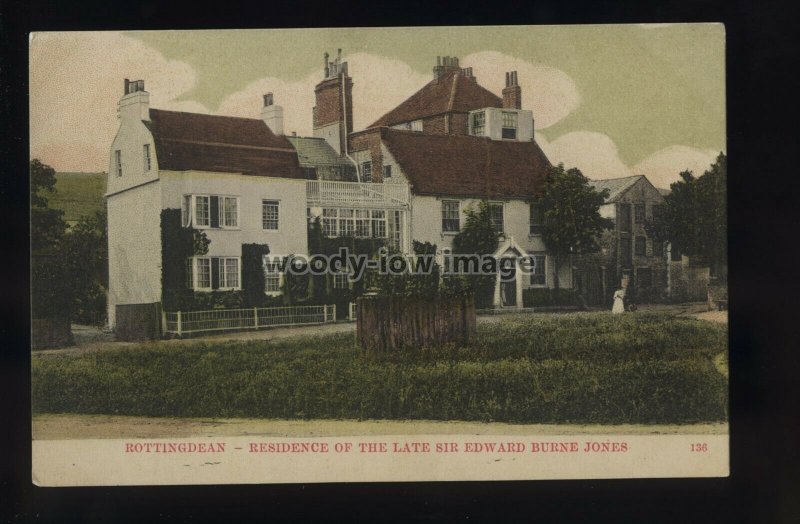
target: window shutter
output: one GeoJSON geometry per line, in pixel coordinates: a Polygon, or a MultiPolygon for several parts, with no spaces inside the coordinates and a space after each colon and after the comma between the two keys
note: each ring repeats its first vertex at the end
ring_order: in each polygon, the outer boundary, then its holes
{"type": "Polygon", "coordinates": [[[210,196],[210,226],[213,228],[220,228],[220,213],[219,196],[210,196]]]}
{"type": "Polygon", "coordinates": [[[220,258],[215,257],[211,259],[211,288],[217,290],[220,286],[220,258]]]}

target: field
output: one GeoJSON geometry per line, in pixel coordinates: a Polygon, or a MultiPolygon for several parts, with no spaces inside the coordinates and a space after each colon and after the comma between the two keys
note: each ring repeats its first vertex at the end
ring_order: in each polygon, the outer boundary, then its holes
{"type": "Polygon", "coordinates": [[[64,210],[64,220],[71,223],[78,221],[81,216],[88,215],[103,209],[105,205],[104,196],[106,189],[106,173],[73,173],[64,172],[56,174],[56,193],[46,194],[50,208],[64,210]]]}
{"type": "Polygon", "coordinates": [[[521,315],[479,325],[478,340],[467,348],[453,345],[368,358],[359,353],[352,333],[268,341],[195,342],[182,345],[151,344],[79,354],[34,355],[32,365],[32,401],[34,413],[74,413],[166,417],[234,417],[304,419],[409,419],[487,421],[518,423],[675,424],[727,421],[727,380],[723,373],[727,344],[727,326],[664,314],[642,313],[614,316],[604,312],[562,315],[521,315]]]}

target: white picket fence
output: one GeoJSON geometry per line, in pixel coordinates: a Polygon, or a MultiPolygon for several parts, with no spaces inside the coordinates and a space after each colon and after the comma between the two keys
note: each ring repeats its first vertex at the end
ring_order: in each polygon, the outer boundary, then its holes
{"type": "Polygon", "coordinates": [[[332,305],[300,306],[236,309],[223,309],[200,311],[178,312],[163,312],[164,333],[180,336],[201,333],[236,330],[258,329],[272,327],[321,324],[336,322],[336,304],[332,305]]]}

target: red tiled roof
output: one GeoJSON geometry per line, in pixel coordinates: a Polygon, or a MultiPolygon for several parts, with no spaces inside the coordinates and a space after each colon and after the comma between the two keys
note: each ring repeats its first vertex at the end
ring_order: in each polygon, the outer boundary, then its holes
{"type": "Polygon", "coordinates": [[[551,164],[535,141],[520,142],[491,140],[487,138],[461,135],[436,135],[390,129],[384,129],[382,134],[384,142],[412,186],[412,193],[470,198],[528,198],[539,193],[543,187],[548,170],[551,164]]]}
{"type": "Polygon", "coordinates": [[[465,76],[459,71],[453,71],[436,80],[430,82],[395,108],[384,115],[368,127],[375,127],[390,126],[448,112],[468,112],[472,110],[488,107],[503,107],[501,98],[479,85],[474,78],[465,76]]]}
{"type": "Polygon", "coordinates": [[[150,109],[150,121],[143,122],[153,134],[159,168],[165,170],[183,171],[188,170],[237,173],[248,175],[302,179],[306,177],[300,168],[296,151],[286,138],[274,134],[262,120],[150,109]]]}

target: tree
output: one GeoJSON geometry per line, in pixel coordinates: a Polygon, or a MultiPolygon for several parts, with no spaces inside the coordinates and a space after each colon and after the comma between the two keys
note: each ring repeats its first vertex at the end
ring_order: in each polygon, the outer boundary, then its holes
{"type": "Polygon", "coordinates": [[[589,184],[589,180],[576,168],[565,170],[562,163],[550,169],[542,195],[533,204],[541,206],[544,214],[542,233],[543,240],[554,261],[555,281],[555,289],[557,294],[560,287],[559,275],[561,263],[571,255],[587,254],[597,252],[600,248],[598,240],[602,232],[613,227],[613,220],[600,216],[599,209],[609,195],[607,190],[598,192],[589,184]]]}
{"type": "Polygon", "coordinates": [[[670,241],[673,251],[697,258],[710,266],[714,275],[725,277],[725,270],[727,258],[727,200],[726,196],[727,176],[727,157],[721,152],[715,162],[698,178],[690,171],[681,172],[679,181],[671,184],[671,193],[665,197],[664,211],[648,225],[648,233],[660,241],[670,241]]]}
{"type": "Polygon", "coordinates": [[[69,284],[72,290],[72,308],[75,321],[88,324],[96,324],[104,321],[106,310],[106,294],[108,287],[108,248],[106,210],[102,210],[90,215],[82,216],[76,224],[70,228],[64,238],[64,260],[69,278],[69,284]]]}
{"type": "Polygon", "coordinates": [[[34,253],[40,252],[44,250],[49,251],[55,249],[62,239],[66,229],[66,225],[63,219],[63,211],[50,208],[46,194],[55,192],[56,176],[53,168],[40,162],[37,158],[30,162],[30,194],[31,216],[31,248],[34,253]]]}
{"type": "Polygon", "coordinates": [[[66,228],[62,211],[49,208],[46,194],[55,192],[55,170],[35,159],[30,162],[31,245],[31,305],[33,318],[69,317],[72,297],[68,273],[62,254],[64,236],[66,228]]]}
{"type": "MultiPolygon", "coordinates": [[[[466,219],[464,227],[453,239],[453,254],[461,254],[491,255],[495,253],[499,245],[499,233],[492,224],[490,207],[487,201],[481,201],[477,210],[465,209],[466,219]]],[[[465,278],[474,291],[476,304],[479,309],[491,306],[496,282],[496,275],[485,275],[469,275],[465,278]]]]}

